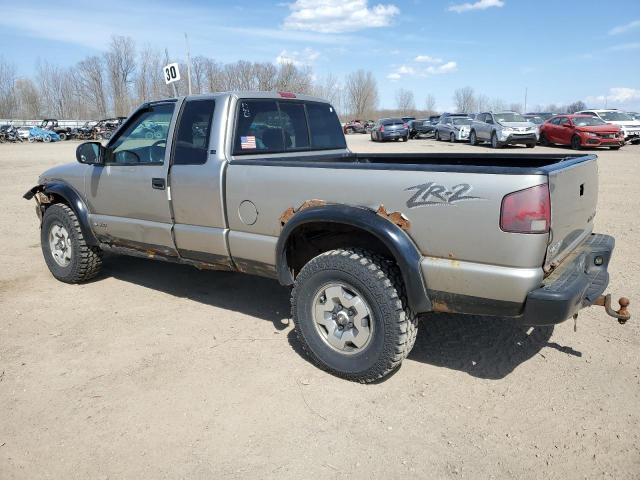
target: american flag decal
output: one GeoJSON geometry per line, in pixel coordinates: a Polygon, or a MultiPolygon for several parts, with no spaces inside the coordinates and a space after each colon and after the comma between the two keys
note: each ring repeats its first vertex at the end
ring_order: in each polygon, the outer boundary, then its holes
{"type": "Polygon", "coordinates": [[[256,141],[255,136],[241,136],[241,149],[256,149],[256,141]]]}

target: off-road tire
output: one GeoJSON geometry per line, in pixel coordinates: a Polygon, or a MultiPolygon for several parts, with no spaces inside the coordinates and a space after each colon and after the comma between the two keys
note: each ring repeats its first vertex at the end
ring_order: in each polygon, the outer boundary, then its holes
{"type": "Polygon", "coordinates": [[[78,283],[89,280],[98,274],[102,265],[102,252],[99,248],[87,245],[81,230],[80,224],[74,211],[68,206],[60,202],[47,208],[44,214],[41,231],[41,247],[45,261],[50,271],[55,278],[66,283],[78,283]],[[49,246],[49,233],[52,226],[57,223],[62,225],[68,231],[72,245],[72,252],[70,264],[64,267],[59,265],[54,259],[49,246]]]}
{"type": "Polygon", "coordinates": [[[400,272],[394,263],[366,250],[348,248],[328,251],[310,260],[302,269],[296,278],[291,297],[292,317],[294,321],[298,338],[308,356],[315,365],[337,376],[353,381],[368,383],[383,378],[398,368],[414,346],[417,333],[417,319],[407,306],[406,295],[400,272]],[[361,351],[347,356],[334,350],[326,344],[316,329],[312,312],[314,295],[329,282],[340,282],[356,288],[369,305],[373,324],[372,338],[361,351]]]}

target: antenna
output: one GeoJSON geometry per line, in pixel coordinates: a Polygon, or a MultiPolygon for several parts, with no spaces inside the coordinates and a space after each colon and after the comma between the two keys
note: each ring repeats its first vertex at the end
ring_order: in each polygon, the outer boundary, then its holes
{"type": "Polygon", "coordinates": [[[184,33],[186,46],[187,68],[188,90],[188,94],[190,95],[192,94],[191,77],[191,62],[189,45],[187,33],[186,32],[184,33]]]}

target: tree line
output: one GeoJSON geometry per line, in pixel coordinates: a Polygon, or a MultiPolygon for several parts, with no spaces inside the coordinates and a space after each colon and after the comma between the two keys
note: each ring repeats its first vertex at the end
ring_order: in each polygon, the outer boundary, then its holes
{"type": "MultiPolygon", "coordinates": [[[[173,61],[166,53],[150,47],[138,49],[131,37],[113,36],[104,54],[88,56],[70,67],[64,67],[46,60],[38,60],[33,78],[18,75],[16,67],[0,57],[0,118],[15,118],[34,119],[48,117],[63,119],[96,119],[114,116],[127,116],[140,103],[187,94],[187,81],[181,81],[166,86],[162,73],[162,66],[173,61]]],[[[206,56],[197,56],[191,59],[192,94],[236,90],[288,91],[318,96],[331,102],[344,119],[374,119],[383,116],[409,115],[424,116],[436,113],[436,98],[431,94],[425,96],[423,105],[417,106],[413,91],[402,88],[396,90],[396,109],[379,110],[378,84],[372,72],[363,70],[354,71],[341,79],[331,73],[321,79],[314,76],[311,67],[290,62],[279,63],[238,61],[231,63],[222,63],[206,56]]],[[[458,112],[470,112],[488,110],[523,110],[520,104],[507,105],[500,99],[489,100],[485,95],[475,93],[471,86],[454,91],[453,101],[458,112]]],[[[565,107],[554,105],[533,109],[539,111],[576,111],[584,107],[581,101],[565,107]]],[[[183,77],[187,70],[185,63],[179,62],[183,77]]]]}

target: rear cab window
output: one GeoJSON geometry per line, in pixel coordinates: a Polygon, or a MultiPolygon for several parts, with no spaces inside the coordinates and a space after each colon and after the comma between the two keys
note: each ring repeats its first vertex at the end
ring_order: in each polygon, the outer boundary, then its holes
{"type": "Polygon", "coordinates": [[[346,144],[340,123],[333,107],[325,103],[294,100],[259,99],[243,99],[238,102],[234,134],[233,155],[281,153],[290,153],[314,150],[337,149],[346,149],[346,144]]]}

